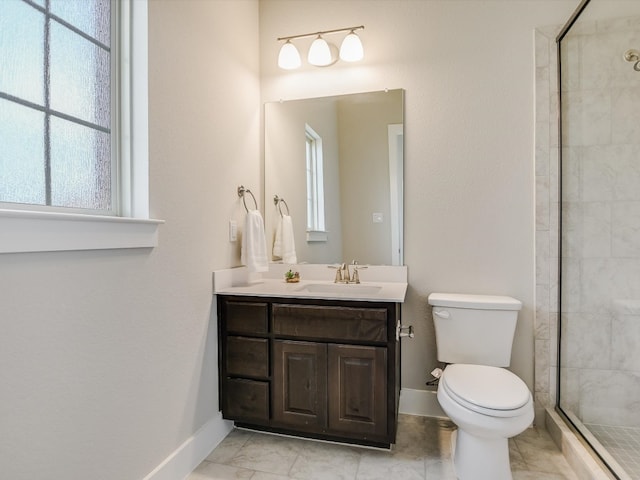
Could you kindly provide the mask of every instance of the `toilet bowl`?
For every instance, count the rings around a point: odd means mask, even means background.
[[[452,448],[455,471],[460,480],[512,480],[509,459],[508,439],[524,431],[533,421],[534,413],[532,396],[523,381],[511,372],[499,367],[462,364],[453,364],[446,367],[440,379],[437,395],[438,400],[443,410],[458,428],[453,440],[454,444]]]
[[[511,297],[499,296],[435,293],[428,296],[433,309],[438,360],[447,364],[439,381],[437,397],[443,410],[458,428],[452,437],[453,462],[457,477],[461,480],[512,480],[509,458],[508,439],[524,431],[533,422],[534,412],[532,395],[524,382],[517,376],[503,367],[509,366],[513,339],[518,313],[522,306],[521,302]]]

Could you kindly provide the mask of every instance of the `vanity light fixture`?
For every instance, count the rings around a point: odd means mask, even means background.
[[[279,53],[278,62],[279,67],[288,70],[295,69],[301,66],[301,60],[300,55],[296,47],[288,39],[283,45]]]
[[[331,48],[325,39],[319,34],[312,43],[309,49],[307,59],[310,64],[316,66],[326,66],[335,63],[336,59],[332,58]]]
[[[324,35],[348,31],[348,35],[343,39],[339,53],[339,58],[345,61],[352,62],[364,59],[364,52],[361,40],[355,31],[360,29],[364,29],[364,25],[351,27],[278,38],[278,41],[285,41],[280,50],[278,58],[278,67],[289,70],[297,68],[301,65],[300,55],[296,47],[291,41],[293,39],[316,36],[316,38],[311,45],[307,57],[308,63],[315,66],[328,66],[333,64],[338,60],[337,49],[334,45],[327,42],[323,37]]]
[[[341,45],[340,52],[340,58],[345,61],[349,62],[353,62],[363,60],[364,56],[363,46],[361,41],[357,34],[355,34],[354,30],[351,30],[349,34],[345,37]]]

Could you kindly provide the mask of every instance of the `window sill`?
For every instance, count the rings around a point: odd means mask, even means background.
[[[165,222],[161,220],[49,212],[20,211],[0,209],[0,253],[12,253],[89,250],[136,248],[154,247],[158,245],[158,226]]]
[[[307,230],[306,235],[307,239],[306,237],[307,242],[327,242],[328,240],[328,232],[324,231]]]

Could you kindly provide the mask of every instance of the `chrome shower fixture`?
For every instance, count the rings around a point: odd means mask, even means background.
[[[624,53],[624,57],[625,61],[632,63],[635,63],[633,67],[635,71],[639,71],[640,73],[640,51],[639,51],[635,49],[629,49]]]

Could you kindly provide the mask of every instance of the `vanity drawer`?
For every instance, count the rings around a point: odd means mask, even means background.
[[[242,379],[226,379],[226,391],[224,397],[225,404],[223,410],[225,418],[242,420],[243,419],[249,419],[267,421],[269,420],[269,383],[266,382]]]
[[[330,339],[383,342],[387,342],[387,310],[383,308],[365,308],[286,304],[273,304],[272,308],[273,324],[273,330],[276,335],[325,339]]]
[[[226,347],[226,360],[227,374],[234,375],[267,378],[269,375],[269,348],[268,339],[233,336],[228,336]]]
[[[268,332],[268,304],[261,302],[249,302],[225,301],[226,317],[226,328],[228,332],[259,334]]]

